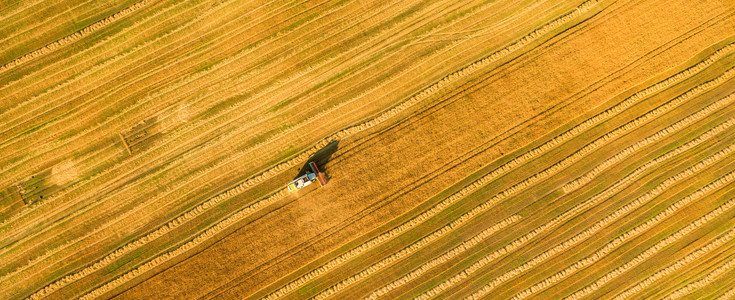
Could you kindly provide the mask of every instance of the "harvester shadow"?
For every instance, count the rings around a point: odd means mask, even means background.
[[[316,164],[320,172],[323,174],[325,182],[328,183],[330,179],[329,171],[327,167],[327,164],[330,160],[333,154],[338,150],[339,140],[336,140],[331,142],[319,150],[309,158],[306,162],[300,169],[296,176],[293,178],[295,179],[302,175],[306,173],[306,171],[311,171],[309,164],[309,162],[314,161]]]

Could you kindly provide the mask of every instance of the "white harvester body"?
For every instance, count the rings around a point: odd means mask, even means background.
[[[288,184],[289,191],[295,191],[303,188],[318,180],[322,186],[326,184],[324,178],[314,162],[309,162],[309,165],[312,172],[307,171],[304,175],[298,177],[294,180]]]

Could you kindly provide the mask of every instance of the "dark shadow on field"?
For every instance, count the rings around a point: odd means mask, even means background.
[[[309,164],[309,162],[314,161],[321,172],[323,176],[326,183],[328,183],[330,179],[329,173],[326,165],[330,160],[333,154],[338,150],[339,140],[336,140],[331,142],[311,156],[307,161],[300,169],[298,174],[293,178],[295,179],[302,175],[306,173],[307,170],[311,171]]]

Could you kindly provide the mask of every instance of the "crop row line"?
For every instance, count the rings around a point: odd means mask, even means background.
[[[595,291],[612,280],[636,266],[657,253],[662,249],[670,245],[695,229],[713,219],[735,205],[735,198],[731,200],[699,219],[657,243],[630,261],[603,276],[591,284],[564,298],[567,300],[574,300],[579,299]],[[694,198],[698,198],[726,184],[735,177],[735,172],[731,172],[688,196],[688,203]],[[687,203],[683,203],[679,205],[684,205]],[[680,203],[678,201],[675,205]]]
[[[193,248],[203,242],[209,239],[223,230],[244,218],[261,209],[263,207],[256,205],[252,205],[247,208],[239,211],[220,222],[208,228],[203,232],[192,240],[173,250],[160,255],[155,258],[96,289],[79,298],[82,299],[93,299],[116,287],[130,280],[170,259],[179,255]],[[286,188],[269,197],[273,201],[279,200],[289,194]],[[89,273],[84,274],[80,274],[81,278]],[[37,296],[31,299],[37,299],[42,297]]]
[[[447,234],[466,220],[455,220],[455,222],[448,224],[415,242],[372,265],[357,274],[343,280],[331,287],[321,292],[311,299],[324,299],[365,278],[397,261],[414,253]],[[427,264],[423,271],[430,269],[439,264],[466,251],[480,243],[498,231],[522,219],[520,215],[514,215],[486,229],[469,239],[464,241],[458,246],[446,252],[438,258],[433,260],[431,264]],[[408,277],[408,281],[416,277]]]
[[[331,136],[324,139],[311,149],[295,158],[267,171],[255,178],[267,178],[268,173],[275,173],[279,167],[286,164],[291,165],[300,162],[299,158],[307,159],[312,152],[332,141],[341,139],[354,134],[373,127],[416,104],[420,101],[434,94],[437,90],[454,81],[471,73],[482,66],[489,64],[505,56],[509,53],[508,49],[515,50],[533,41],[539,37],[541,32],[546,32],[562,25],[562,23],[556,22],[552,22],[542,28],[537,30],[504,49],[495,53],[445,77],[402,103],[383,113],[371,120],[358,125],[341,130]],[[592,7],[590,3],[596,3],[596,1],[589,1],[582,5],[583,10],[578,10],[562,18],[567,21]],[[268,198],[257,202],[242,211],[246,211],[251,208],[267,206],[269,204],[275,202],[273,197]],[[225,195],[234,195],[238,194],[237,190],[245,188],[242,184],[225,193]],[[133,278],[124,275],[117,279],[126,278]],[[213,228],[219,228],[217,223]],[[120,282],[118,279],[112,282]],[[159,261],[156,257],[155,261]]]
[[[667,179],[650,191],[615,211],[596,223],[590,226],[584,231],[546,251],[538,255],[529,261],[493,280],[473,295],[478,298],[490,292],[503,282],[508,280],[534,267],[540,263],[562,251],[579,243],[611,223],[615,221],[661,194],[669,187],[680,181],[690,177],[703,169],[725,157],[725,154],[735,150],[735,145],[725,153],[717,153],[677,174]],[[584,202],[547,223],[536,228],[512,242],[508,245],[480,259],[464,270],[417,297],[417,299],[429,299],[469,277],[473,273],[498,258],[517,249],[533,238],[565,222],[584,209],[603,199],[598,198],[594,201]]]
[[[735,286],[727,291],[722,295],[717,298],[717,300],[727,300],[735,298]]]
[[[625,299],[643,290],[660,279],[669,275],[684,266],[699,259],[712,250],[721,246],[730,240],[735,236],[735,228],[731,230],[715,240],[700,248],[690,253],[683,258],[651,275],[634,286],[615,296],[613,299]],[[676,290],[664,298],[668,300],[681,298],[696,290],[709,284],[715,280],[735,266],[735,260],[730,260],[709,273],[703,278]]]
[[[176,226],[182,223],[178,219],[166,225],[170,225],[172,226],[162,228],[165,230],[158,230],[151,233],[146,238],[150,237],[154,238],[161,235]],[[231,193],[227,193],[219,196],[228,196],[232,194],[233,191],[238,193],[244,191],[238,187],[233,190],[229,191]],[[205,208],[209,207],[212,202],[210,201],[206,203],[202,206]],[[183,217],[189,219],[193,217],[193,214],[188,214]],[[222,199],[221,197],[219,198],[213,199],[215,203]],[[202,210],[198,209],[203,207],[197,207],[196,212],[201,213]],[[254,178],[253,182],[257,182],[259,178]],[[114,253],[114,255],[118,255],[120,253]],[[246,185],[250,183],[252,182],[246,182]],[[244,188],[244,185],[239,186]],[[274,168],[269,171],[275,170]],[[267,173],[263,175],[268,175]],[[129,248],[132,249],[134,248]]]
[[[604,191],[594,196],[588,200],[577,205],[561,215],[553,219],[550,223],[555,225],[560,224],[586,209],[595,205],[604,199],[616,193],[641,175],[647,170],[654,166],[698,145],[706,141],[735,124],[735,117],[711,129],[694,139],[662,155],[638,168],[633,172],[617,182],[612,186]],[[374,299],[401,285],[399,282],[405,281],[404,277],[413,278],[423,273],[420,269],[424,269],[423,265],[417,269],[415,273],[412,272],[405,276],[373,292],[368,298]],[[643,140],[649,140],[653,136],[659,135],[663,132],[670,133],[672,129],[665,129]],[[552,228],[548,226],[547,230]]]
[[[720,182],[716,182],[707,186],[669,206],[666,210],[658,214],[644,223],[630,230],[619,236],[591,255],[575,263],[563,270],[549,277],[516,295],[512,299],[516,300],[523,299],[551,286],[577,271],[598,261],[627,241],[647,231],[665,219],[675,214],[683,207],[689,204],[693,201],[701,197],[713,189],[721,186]],[[595,233],[614,221],[638,208],[647,202],[637,200],[628,204],[606,218],[592,226],[583,232],[564,242],[557,246],[561,247],[554,254],[559,253],[590,237]],[[714,155],[719,157],[710,157],[711,163],[723,157],[733,151],[735,147],[728,147],[726,152],[721,151]],[[494,280],[488,285],[498,286],[501,281]],[[533,260],[527,263],[539,264]],[[519,268],[524,269],[525,264]],[[728,180],[732,177],[724,177]],[[693,171],[689,176],[694,175]],[[662,185],[664,189],[667,187]]]
[[[49,44],[43,47],[0,66],[0,72],[2,72],[40,56],[52,52],[58,48],[78,40],[114,22],[119,19],[124,17],[147,5],[152,1],[148,0],[143,0],[131,6],[116,13],[90,25],[70,35]]]

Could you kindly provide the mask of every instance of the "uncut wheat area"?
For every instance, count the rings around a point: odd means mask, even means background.
[[[735,2],[731,0],[451,0],[314,1],[300,0],[57,0],[0,0],[0,299],[735,299]]]

